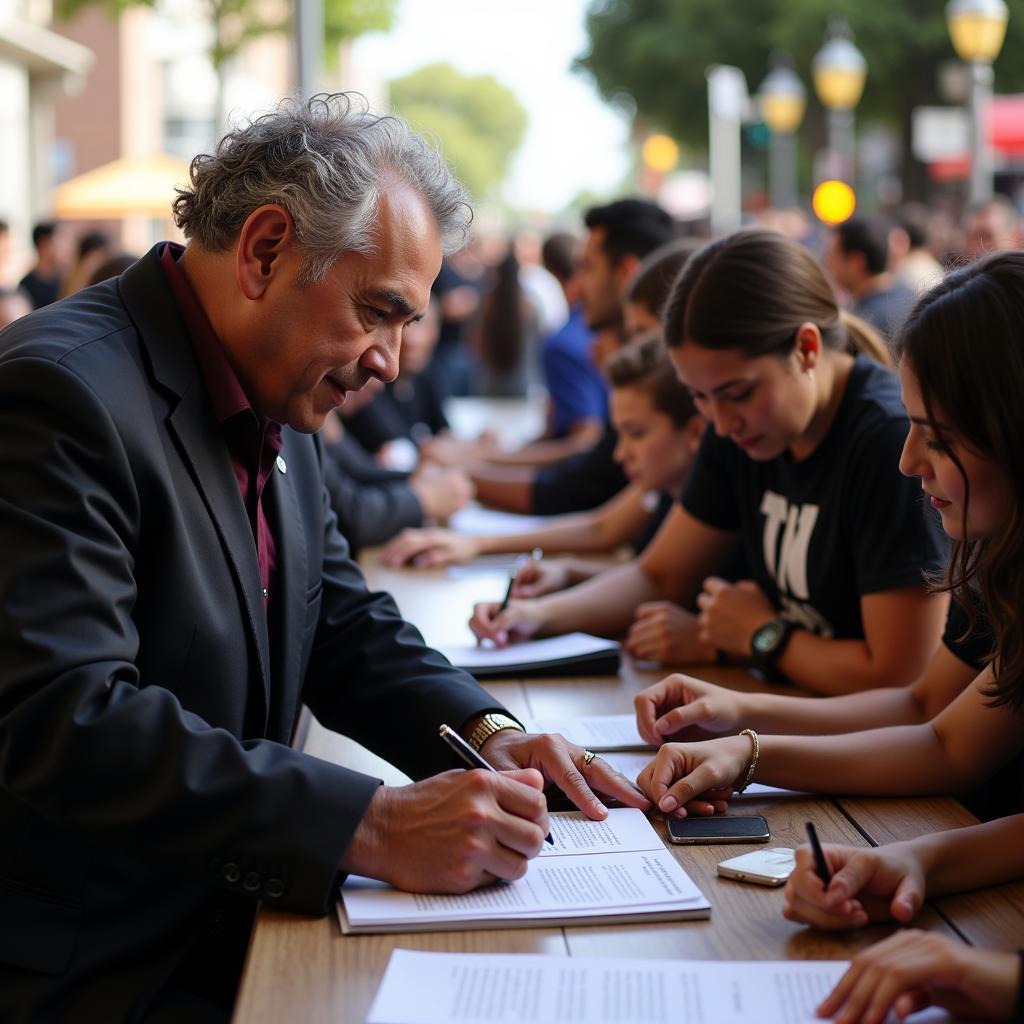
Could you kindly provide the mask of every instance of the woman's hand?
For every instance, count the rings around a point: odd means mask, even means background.
[[[908,922],[920,908],[925,898],[926,882],[925,868],[911,843],[895,843],[884,847],[869,849],[827,844],[822,847],[833,878],[826,888],[817,874],[813,854],[807,845],[796,850],[796,866],[786,885],[784,915],[787,919],[821,928],[846,929],[861,927],[873,921],[894,919],[902,923]]]
[[[509,601],[503,611],[499,602],[484,602],[476,604],[469,626],[479,640],[490,640],[500,647],[504,647],[511,643],[528,639],[540,629],[542,620],[536,609],[535,601],[513,599]]]
[[[732,584],[716,577],[708,577],[704,583],[704,591],[696,598],[699,610],[699,636],[704,643],[718,650],[742,657],[749,657],[752,635],[758,628],[777,616],[776,610],[754,581],[742,581]]]
[[[915,930],[900,932],[858,954],[833,991],[817,1009],[818,1016],[834,1020],[834,1024],[882,1024],[891,1008],[900,1019],[931,1005],[945,1006],[959,1018],[1008,1020],[1013,1012],[1017,990],[1020,983],[1020,961],[1017,955],[973,948],[955,939]]]
[[[539,560],[531,557],[517,570],[512,592],[514,597],[525,598],[533,598],[565,589],[571,585],[571,575],[569,565],[565,560],[547,559]]]
[[[696,617],[677,605],[666,601],[640,603],[635,612],[635,620],[629,629],[624,647],[635,658],[667,664],[682,664],[714,661],[716,657],[715,649],[701,640]]]
[[[746,713],[743,694],[688,675],[676,673],[668,676],[637,694],[634,698],[638,729],[644,740],[655,746],[678,737],[686,728],[699,727],[707,733],[734,733],[742,726]]]
[[[381,563],[391,567],[397,567],[408,563],[416,567],[429,568],[470,561],[478,555],[480,545],[477,537],[461,535],[442,528],[410,528],[402,531],[385,547],[380,556]]]
[[[678,818],[686,817],[688,813],[702,814],[723,813],[737,783],[744,781],[752,755],[752,744],[747,736],[721,738],[695,743],[665,743],[656,756],[641,772],[637,780],[639,786],[659,810]]]

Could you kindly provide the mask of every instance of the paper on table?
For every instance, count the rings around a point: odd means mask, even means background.
[[[591,822],[578,812],[551,816],[553,845],[529,863],[527,874],[517,881],[492,885],[463,894],[410,894],[369,879],[350,877],[342,887],[342,927],[345,932],[415,930],[503,926],[528,921],[606,919],[625,916],[637,919],[648,915],[673,916],[706,916],[710,905],[640,812],[629,808],[612,809],[606,822]]]
[[[503,954],[432,953],[395,949],[367,1019],[368,1024],[535,1024],[614,1024],[811,1024],[821,1024],[814,1010],[849,965],[835,961],[794,961],[770,962],[650,960]],[[945,1024],[953,1019],[943,1010],[929,1009],[906,1019],[913,1024]]]
[[[463,645],[442,647],[441,651],[455,665],[472,673],[483,672],[491,674],[500,672],[579,663],[587,659],[617,659],[619,646],[616,642],[578,632],[554,637],[514,644],[501,648],[490,645]]]
[[[583,716],[570,718],[538,718],[524,719],[523,723],[529,732],[548,732],[561,734],[572,742],[595,751],[635,749],[651,749],[638,732],[635,716],[631,714]]]
[[[521,515],[493,510],[470,505],[455,512],[448,520],[448,527],[457,533],[470,536],[507,535],[531,532],[547,526],[549,521],[547,517]]]
[[[792,790],[755,783],[751,783],[742,794],[735,794],[733,799],[746,796],[776,796],[799,797],[811,795],[803,791]]]
[[[632,781],[636,779],[639,774],[650,762],[654,755],[654,751],[644,752],[604,752],[600,756],[615,769]]]

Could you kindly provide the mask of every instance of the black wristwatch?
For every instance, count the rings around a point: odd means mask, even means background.
[[[750,647],[753,666],[770,678],[776,677],[775,666],[785,649],[793,632],[798,626],[796,622],[780,617],[767,622],[756,630],[751,637]]]

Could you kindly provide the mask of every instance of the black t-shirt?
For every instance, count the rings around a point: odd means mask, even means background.
[[[737,532],[750,574],[782,615],[828,638],[863,638],[860,597],[922,582],[922,573],[941,569],[948,545],[936,514],[924,504],[918,482],[901,475],[897,466],[908,428],[895,375],[872,360],[857,356],[833,424],[815,452],[798,462],[786,452],[769,461],[753,461],[731,442],[707,430],[681,502],[688,512],[709,526]]]
[[[983,611],[979,610],[975,617],[974,628],[967,634],[970,622],[968,615],[959,602],[954,599],[950,604],[943,636],[943,643],[958,659],[978,672],[985,667],[993,650],[994,640]]]
[[[387,443],[398,438],[407,438],[418,444],[423,440],[448,428],[448,423],[443,410],[444,389],[437,364],[432,362],[421,374],[404,379],[400,378],[387,384],[371,403],[346,420],[346,428],[368,452],[376,452]]]
[[[533,483],[531,513],[539,515],[552,515],[594,509],[621,491],[627,485],[627,479],[613,455],[618,435],[610,423],[596,444],[588,451],[539,470]]]

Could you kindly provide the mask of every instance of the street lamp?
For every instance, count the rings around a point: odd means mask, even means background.
[[[950,0],[946,7],[947,26],[957,55],[971,67],[971,117],[973,150],[968,203],[985,203],[993,197],[993,159],[990,136],[986,122],[992,94],[993,73],[992,64],[998,55],[1004,42],[1008,17],[1007,4],[1001,0]]]
[[[795,134],[803,118],[806,105],[806,93],[803,84],[793,69],[791,60],[785,53],[774,56],[773,67],[761,84],[757,96],[761,117],[772,133],[770,157],[771,201],[776,209],[793,208],[796,204],[796,143]]]
[[[861,97],[866,79],[867,65],[864,57],[854,44],[852,31],[843,17],[829,18],[826,42],[812,60],[812,73],[816,93],[828,112],[830,158],[827,177],[852,179],[854,167],[854,120],[853,111]]]

